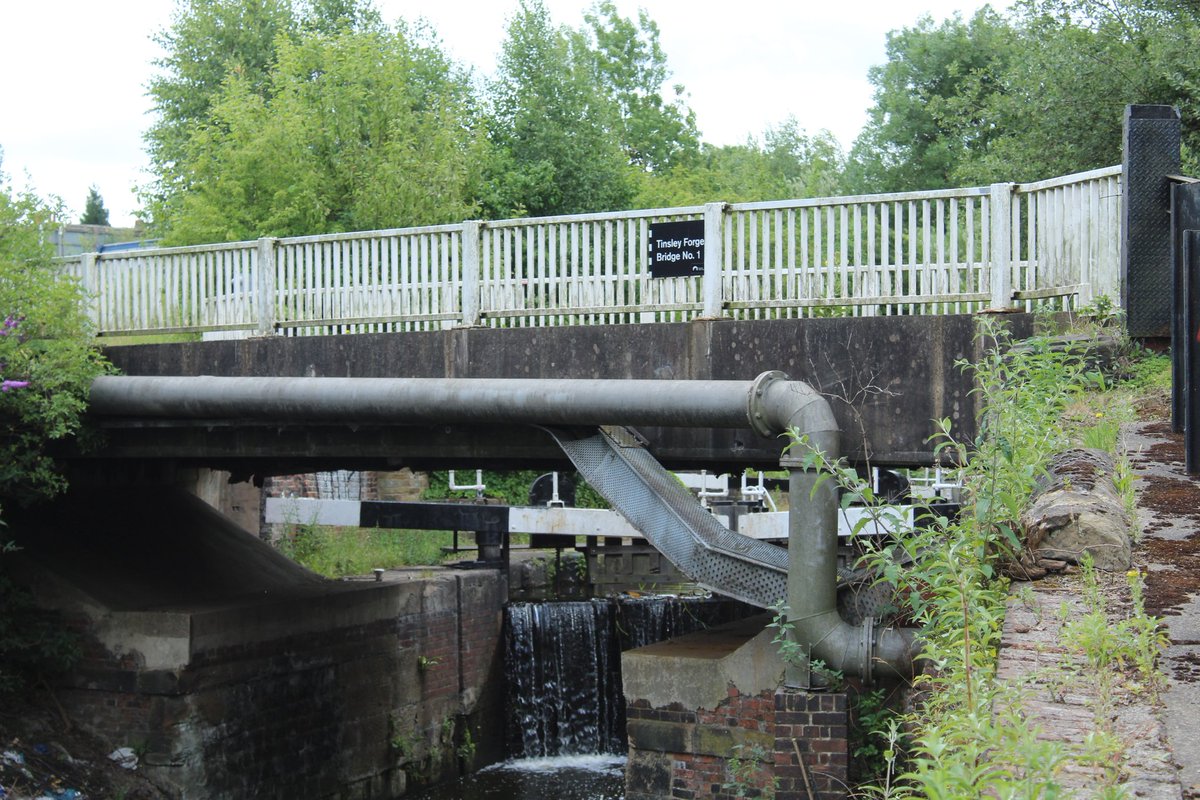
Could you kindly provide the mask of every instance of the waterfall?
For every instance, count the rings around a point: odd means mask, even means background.
[[[610,602],[597,599],[591,601],[511,604],[507,610],[506,673],[509,680],[509,754],[517,758],[624,751],[615,733],[624,725],[620,691],[619,654]]]
[[[576,602],[516,603],[507,606],[505,668],[509,684],[507,735],[509,755],[515,758],[625,752],[625,702],[621,691],[620,652],[745,616],[754,610],[735,601],[700,598],[651,597],[645,598],[596,599]]]

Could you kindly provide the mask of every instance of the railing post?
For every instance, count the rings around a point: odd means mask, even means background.
[[[465,328],[480,325],[480,280],[481,274],[480,251],[482,224],[479,220],[463,221],[460,272],[461,282],[461,302],[462,324]]]
[[[727,204],[722,201],[704,204],[704,269],[702,281],[702,297],[703,301],[702,318],[721,318],[723,309],[722,284],[723,250],[723,223]]]
[[[257,277],[255,291],[255,300],[257,316],[257,333],[264,336],[273,334],[275,327],[276,290],[275,281],[275,247],[278,239],[267,237],[257,239]]]
[[[1003,310],[1012,307],[1012,217],[1013,183],[993,183],[990,187],[990,310]]]

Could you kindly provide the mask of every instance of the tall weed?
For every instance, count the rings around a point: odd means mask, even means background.
[[[963,506],[957,519],[937,518],[928,526],[907,528],[885,543],[863,537],[864,561],[878,577],[896,587],[907,615],[918,628],[926,670],[917,682],[923,701],[905,723],[912,734],[906,767],[890,751],[889,781],[868,793],[889,797],[1048,797],[1056,794],[1053,773],[1066,754],[1059,746],[1038,740],[1019,719],[1014,704],[1000,704],[994,668],[1003,620],[1007,583],[998,573],[998,564],[1024,547],[1019,519],[1050,456],[1068,445],[1070,438],[1061,421],[1064,409],[1090,382],[1080,355],[1052,347],[1047,340],[1031,339],[1015,349],[1004,326],[985,318],[978,334],[990,346],[979,362],[958,365],[973,374],[980,408],[978,436],[970,443],[955,438],[949,419],[938,421],[933,439],[938,456],[957,468],[963,487]],[[845,501],[875,502],[870,489],[851,468],[826,462],[822,453],[806,449],[805,462],[841,484]],[[878,504],[872,514],[898,517]],[[893,766],[901,773],[892,781]]]

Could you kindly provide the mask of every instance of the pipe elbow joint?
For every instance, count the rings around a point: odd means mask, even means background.
[[[840,453],[838,423],[827,400],[806,382],[789,380],[786,374],[778,371],[767,371],[758,376],[751,386],[748,407],[748,414],[751,425],[760,434],[768,437],[782,434],[794,429],[800,435],[807,435],[810,442],[831,458],[836,459]]]

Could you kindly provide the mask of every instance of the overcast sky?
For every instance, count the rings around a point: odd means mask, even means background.
[[[62,198],[76,219],[82,210],[89,185],[97,185],[115,225],[131,224],[138,206],[134,188],[146,180],[142,136],[151,119],[145,87],[159,52],[151,37],[170,22],[174,0],[118,0],[112,4],[87,0],[6,0],[0,15],[0,141],[2,168],[15,186]],[[747,0],[722,4],[680,0],[616,0],[622,15],[636,17],[638,7],[646,8],[661,30],[661,42],[675,81],[684,84],[704,140],[714,144],[736,144],[793,115],[810,134],[828,128],[847,148],[864,124],[872,98],[867,69],[884,61],[887,31],[913,25],[926,12],[939,21],[960,10],[965,18],[985,3],[980,0],[852,0],[836,3],[789,0]],[[426,18],[450,54],[482,75],[490,75],[516,0],[376,0],[385,20]],[[578,28],[592,0],[544,0],[555,22]],[[1010,0],[994,0],[992,7],[1007,8]]]

